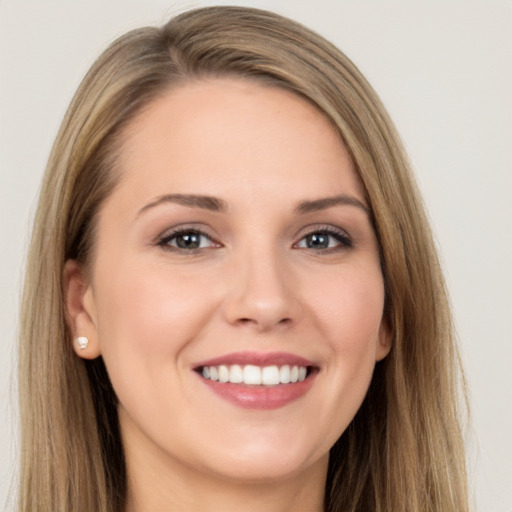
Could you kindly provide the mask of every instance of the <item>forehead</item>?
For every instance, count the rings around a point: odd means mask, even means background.
[[[271,192],[285,187],[292,194],[295,189],[298,195],[308,190],[313,194],[332,195],[335,187],[349,188],[364,198],[364,193],[347,151],[338,134],[332,127],[326,117],[308,102],[290,91],[243,79],[208,79],[179,85],[152,102],[126,128],[120,156],[121,185],[130,185],[141,197],[171,192],[221,195],[229,190]]]

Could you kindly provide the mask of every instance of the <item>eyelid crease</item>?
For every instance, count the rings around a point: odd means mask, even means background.
[[[344,229],[340,227],[330,224],[310,224],[300,229],[297,233],[296,237],[302,237],[319,232],[326,232],[330,234],[334,234],[347,237],[345,238],[352,238],[350,234]]]

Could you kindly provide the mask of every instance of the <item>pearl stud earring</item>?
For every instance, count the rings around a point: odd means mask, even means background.
[[[87,347],[88,343],[88,338],[84,336],[79,336],[76,341],[80,349],[83,350]]]

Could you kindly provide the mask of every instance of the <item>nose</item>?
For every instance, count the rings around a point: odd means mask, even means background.
[[[230,324],[251,327],[260,332],[270,331],[275,328],[280,328],[294,324],[299,317],[298,283],[289,267],[283,259],[270,251],[266,252],[259,251],[256,253],[246,254],[239,259],[230,271],[228,291],[223,307],[223,312],[226,319]]]

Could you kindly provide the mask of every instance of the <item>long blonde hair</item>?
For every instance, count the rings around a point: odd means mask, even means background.
[[[321,110],[344,140],[366,191],[379,244],[386,291],[385,319],[393,333],[393,347],[388,357],[376,366],[371,386],[359,412],[331,451],[325,498],[326,512],[410,511],[463,512],[468,510],[464,453],[459,417],[459,390],[462,379],[445,287],[428,222],[397,132],[374,91],[351,61],[323,38],[294,22],[269,12],[239,7],[211,7],[186,12],[159,28],[144,28],[130,32],[113,43],[95,63],[80,86],[68,110],[51,153],[40,196],[27,265],[20,333],[20,381],[22,441],[19,511],[121,512],[126,494],[126,476],[116,410],[116,399],[101,358],[86,362],[74,354],[64,312],[63,267],[69,257],[86,263],[94,243],[95,216],[99,206],[117,183],[116,159],[124,127],[153,99],[175,85],[201,76],[236,76],[260,81],[295,92]]]

